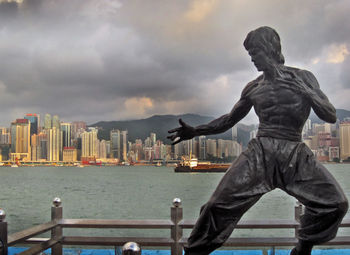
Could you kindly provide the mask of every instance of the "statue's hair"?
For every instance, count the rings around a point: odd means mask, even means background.
[[[248,34],[243,44],[247,51],[248,50],[254,48],[258,48],[264,50],[265,53],[272,58],[276,60],[279,64],[284,64],[285,60],[284,57],[281,52],[281,47],[280,38],[277,32],[272,28],[265,26],[257,28],[257,29],[250,32]]]

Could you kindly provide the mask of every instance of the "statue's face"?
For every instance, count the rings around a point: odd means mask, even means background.
[[[254,64],[256,67],[258,71],[265,71],[269,69],[271,65],[271,60],[267,54],[261,49],[257,48],[253,48],[247,51],[251,57],[251,60]]]

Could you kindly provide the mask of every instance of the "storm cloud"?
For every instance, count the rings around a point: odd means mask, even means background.
[[[263,1],[226,0],[157,1],[69,0],[40,0],[0,1],[0,101],[1,125],[8,126],[10,122],[26,113],[57,114],[65,121],[84,120],[91,123],[101,120],[114,120],[144,118],[156,114],[178,114],[191,112],[206,115],[217,116],[228,112],[239,98],[241,91],[245,85],[259,74],[254,68],[243,46],[243,42],[248,32],[260,26],[267,25],[273,27],[279,32],[282,42],[282,49],[287,65],[295,66],[313,71],[322,88],[337,108],[350,109],[349,59],[350,49],[350,6],[347,0],[323,1],[279,1],[275,0]],[[255,120],[252,113],[245,121]]]

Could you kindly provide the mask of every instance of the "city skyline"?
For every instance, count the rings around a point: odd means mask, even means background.
[[[260,74],[254,68],[242,44],[248,32],[260,26],[267,25],[275,28],[281,37],[283,54],[286,58],[286,65],[295,66],[312,71],[318,80],[322,89],[337,109],[350,109],[350,87],[349,56],[350,52],[349,17],[350,7],[347,0],[325,1],[245,1],[194,0],[190,1],[106,1],[88,0],[84,1],[24,0],[0,0],[0,102],[1,126],[28,112],[47,112],[64,117],[67,122],[82,118],[88,123],[103,121],[146,118],[156,114],[171,114],[192,113],[217,117],[230,111],[245,85]],[[254,123],[258,121],[252,110],[242,123]]]

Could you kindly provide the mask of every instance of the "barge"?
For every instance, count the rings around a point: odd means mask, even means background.
[[[229,168],[231,164],[219,164],[208,162],[198,162],[198,158],[182,158],[181,162],[175,167],[174,171],[176,172],[180,172],[185,173],[183,172],[194,173],[203,173],[226,172],[228,168]]]

